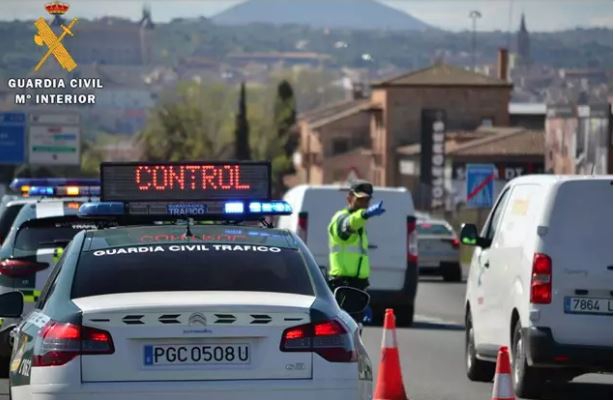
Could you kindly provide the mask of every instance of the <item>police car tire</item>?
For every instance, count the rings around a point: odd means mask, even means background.
[[[0,379],[5,379],[9,377],[9,372],[10,356],[0,356]]]
[[[465,333],[465,346],[466,368],[466,376],[472,381],[485,382],[489,382],[493,379],[495,371],[495,363],[478,359],[475,350],[473,329],[471,313],[468,311],[466,316]]]
[[[396,322],[399,327],[410,327],[413,325],[414,315],[414,305],[405,306],[397,307],[395,311]]]
[[[449,282],[460,282],[462,277],[460,264],[456,263],[444,263],[443,266],[443,277],[444,281]]]
[[[516,324],[512,344],[512,375],[513,387],[515,394],[519,397],[531,399],[538,399],[541,397],[544,380],[541,375],[541,371],[535,368],[528,366],[527,361],[526,346],[523,342],[522,328],[519,320]]]

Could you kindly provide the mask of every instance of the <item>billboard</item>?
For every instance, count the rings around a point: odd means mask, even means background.
[[[445,142],[446,114],[444,110],[440,109],[422,109],[421,128],[421,153],[420,180],[423,185],[429,187],[429,206],[432,210],[442,208],[445,204]]]
[[[80,143],[80,121],[79,114],[75,113],[63,113],[38,112],[30,114],[29,139],[29,164],[58,165],[79,165],[81,148]]]
[[[6,113],[0,113],[0,164],[8,164],[18,165],[25,163],[25,150],[26,114],[18,112],[8,112]]]

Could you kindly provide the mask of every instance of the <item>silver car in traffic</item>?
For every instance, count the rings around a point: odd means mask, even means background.
[[[461,280],[460,253],[460,243],[458,237],[449,223],[444,220],[428,219],[418,221],[417,225],[419,256],[419,273],[424,274],[441,275],[445,281],[454,281],[456,282]]]

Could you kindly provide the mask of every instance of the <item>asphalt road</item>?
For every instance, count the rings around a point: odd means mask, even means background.
[[[491,398],[492,383],[471,382],[465,377],[464,353],[463,302],[465,291],[465,283],[445,283],[436,278],[423,278],[419,284],[416,312],[416,322],[414,327],[396,330],[404,381],[407,395],[414,400],[475,400]],[[613,399],[612,375],[590,374],[582,376],[567,384],[559,385],[548,385],[545,389],[544,400],[551,400]],[[382,328],[368,327],[363,331],[363,339],[375,369],[377,370],[380,356],[380,348],[382,337]]]
[[[465,376],[464,365],[463,299],[465,292],[465,283],[445,283],[436,278],[425,278],[420,281],[416,309],[416,322],[414,328],[398,329],[397,336],[407,396],[415,400],[478,400],[491,398],[492,384],[471,382]],[[565,385],[549,386],[545,388],[544,400],[587,400],[613,399],[612,375],[591,374],[580,377]],[[382,327],[367,327],[362,334],[377,374],[382,334]],[[8,400],[6,380],[1,380],[0,385],[0,400]]]

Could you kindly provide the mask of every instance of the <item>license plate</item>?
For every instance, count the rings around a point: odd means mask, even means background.
[[[198,344],[189,344],[149,345],[144,345],[144,366],[193,365],[221,365],[225,364],[229,365],[250,364],[250,345],[233,343],[234,344],[217,343],[208,345]]]
[[[599,314],[612,315],[612,299],[577,297],[565,297],[564,308],[566,313],[587,314]]]

